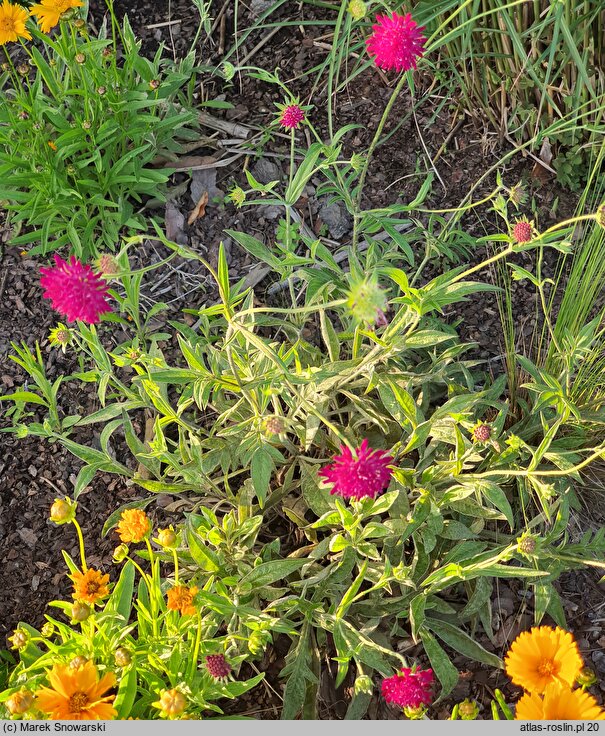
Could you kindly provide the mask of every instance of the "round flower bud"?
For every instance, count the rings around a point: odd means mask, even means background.
[[[595,218],[597,222],[601,227],[605,228],[605,203],[600,205],[595,215]]]
[[[89,660],[85,657],[81,655],[76,655],[69,663],[69,667],[72,669],[78,669],[85,666]]]
[[[466,699],[461,703],[459,705],[459,713],[461,720],[474,720],[477,718],[479,711],[479,707],[476,701],[472,700]]]
[[[79,64],[84,64],[86,60],[86,55],[80,52],[75,55],[75,61]]]
[[[27,64],[20,64],[17,68],[18,73],[23,76],[27,75],[29,71],[29,65]]]
[[[115,664],[119,667],[125,667],[132,662],[132,658],[128,650],[122,647],[115,650],[114,656]]]
[[[29,635],[27,631],[19,628],[13,631],[13,635],[8,639],[12,644],[12,648],[19,650],[23,649],[27,644],[29,640]]]
[[[577,684],[584,688],[590,687],[597,683],[597,677],[595,672],[592,668],[588,667],[583,667],[580,672],[576,679]]]
[[[121,562],[128,556],[129,550],[128,546],[125,544],[119,544],[115,549],[113,553],[113,561],[117,563]]]
[[[79,18],[75,19],[73,24],[75,28],[79,30],[85,27],[85,22],[82,18]]]
[[[41,635],[45,638],[50,638],[53,634],[56,626],[52,622],[48,621],[41,627]]]
[[[90,121],[85,120],[85,121],[82,122],[82,128],[85,130],[87,130],[91,129],[92,125]]]
[[[216,679],[221,679],[227,677],[230,673],[232,668],[225,658],[223,654],[218,654],[214,655],[206,655],[206,668],[210,675]]]
[[[422,720],[427,710],[425,706],[421,705],[422,706],[415,707],[407,706],[402,709],[406,717],[410,720]]]
[[[106,94],[106,87],[102,86],[99,86],[97,89],[97,94],[100,96],[102,96]]]
[[[520,553],[524,555],[529,556],[533,555],[535,551],[537,546],[537,542],[535,537],[529,534],[525,534],[517,540],[518,544],[518,549]]]
[[[274,417],[270,417],[265,420],[265,430],[267,434],[272,435],[277,435],[283,433],[285,430],[285,426],[282,418],[276,416]]]
[[[156,79],[152,79],[149,83],[149,86],[151,90],[157,90],[160,86],[160,81]]]
[[[71,612],[72,614],[72,620],[75,622],[82,622],[87,620],[91,613],[91,608],[86,604],[82,602],[75,602],[72,606]]]
[[[66,497],[63,499],[56,499],[52,505],[50,511],[50,520],[58,525],[74,522],[76,514],[77,503]]]
[[[374,324],[381,313],[384,317],[384,312],[387,308],[387,297],[386,293],[379,285],[375,277],[368,277],[368,278],[354,282],[351,286],[348,292],[347,307],[351,315],[356,321],[370,325]]]
[[[172,548],[176,546],[177,539],[177,535],[172,527],[164,529],[158,529],[158,532],[156,540],[160,546],[167,548]]]
[[[480,423],[474,429],[472,434],[474,441],[482,443],[488,442],[492,434],[492,430],[490,426],[491,425]]]
[[[34,701],[34,696],[29,690],[22,690],[15,693],[6,700],[4,704],[11,715],[17,715],[26,713],[31,707]]]
[[[512,231],[512,237],[518,244],[529,242],[533,239],[533,224],[526,220],[519,220],[514,225]]]
[[[361,20],[366,16],[367,12],[367,8],[363,0],[351,0],[347,8],[348,11],[351,15],[354,20]]]
[[[175,689],[161,691],[159,701],[153,704],[153,705],[161,710],[162,714],[168,717],[174,717],[183,713],[187,703],[185,696],[181,692]]]
[[[112,51],[109,47],[105,47],[102,52],[102,57],[105,58],[112,56]]]

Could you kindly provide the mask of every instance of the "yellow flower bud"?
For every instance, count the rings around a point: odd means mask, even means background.
[[[11,715],[23,714],[29,710],[34,701],[34,696],[30,691],[22,690],[15,693],[8,698],[5,702],[5,706]]]
[[[56,499],[52,505],[50,511],[50,520],[59,525],[68,523],[72,523],[75,518],[76,514],[77,503],[66,497],[63,499]]]
[[[175,689],[161,691],[159,701],[153,703],[153,706],[159,709],[164,717],[170,718],[181,715],[184,711],[187,703],[185,696],[181,692]]]

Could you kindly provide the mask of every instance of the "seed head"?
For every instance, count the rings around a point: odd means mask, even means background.
[[[508,189],[509,199],[510,202],[517,207],[525,203],[527,199],[527,194],[525,190],[521,184],[515,184],[509,191]]]

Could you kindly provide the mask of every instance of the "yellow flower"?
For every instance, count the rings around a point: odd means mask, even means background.
[[[514,641],[505,659],[506,671],[513,683],[532,693],[542,694],[549,684],[558,682],[572,686],[584,665],[573,636],[559,627],[554,628],[543,626],[533,628],[528,632],[521,633]]]
[[[73,596],[76,601],[85,602],[93,605],[99,602],[110,593],[107,586],[109,579],[109,574],[104,575],[98,571],[93,569],[89,569],[84,573],[77,571],[70,577],[74,583],[74,591]]]
[[[176,689],[174,689],[161,691],[159,700],[152,705],[160,710],[163,717],[174,717],[182,714],[185,709],[187,701],[184,695]]]
[[[125,543],[137,543],[143,541],[149,533],[151,529],[151,521],[144,511],[137,509],[127,509],[121,515],[117,528],[121,541]]]
[[[112,673],[107,673],[100,680],[98,671],[92,662],[88,662],[82,666],[75,669],[63,664],[55,664],[47,676],[52,688],[44,687],[37,693],[36,707],[49,715],[51,720],[106,720],[113,719],[117,714],[116,710],[110,705],[115,696],[111,695],[103,697],[104,693],[115,685],[116,679]]]
[[[178,610],[184,615],[193,615],[197,612],[193,604],[193,598],[198,591],[197,587],[188,588],[185,586],[175,586],[167,591],[167,608],[170,610]]]
[[[546,687],[543,697],[536,693],[527,693],[517,702],[515,720],[605,720],[605,711],[599,707],[594,697],[579,689],[573,691],[565,684],[558,682],[553,682]]]
[[[23,714],[30,709],[34,701],[34,696],[30,691],[22,690],[15,693],[6,700],[4,704],[11,715]]]
[[[68,10],[72,8],[80,7],[84,4],[79,0],[41,0],[41,2],[36,4],[31,7],[31,14],[38,17],[38,22],[43,33],[49,33],[52,28],[58,24],[61,16]]]
[[[28,12],[20,6],[12,3],[7,0],[3,0],[3,2],[0,6],[0,45],[4,45],[8,42],[16,42],[20,37],[30,40],[31,36],[25,25],[28,18]]]

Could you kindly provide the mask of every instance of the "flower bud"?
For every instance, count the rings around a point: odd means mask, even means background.
[[[605,203],[600,205],[595,215],[595,218],[597,222],[601,227],[605,228]]]
[[[480,443],[484,443],[488,442],[491,437],[492,433],[492,429],[490,425],[482,423],[479,423],[473,430],[472,434],[474,441]]]
[[[34,701],[34,696],[29,690],[22,690],[15,693],[6,700],[4,704],[11,715],[17,715],[26,713],[31,707]]]
[[[105,47],[102,52],[102,57],[107,59],[108,58],[111,56],[112,56],[112,51],[109,47]]]
[[[14,631],[12,636],[8,639],[12,644],[12,648],[19,650],[23,649],[27,644],[29,640],[29,635],[27,631],[18,627]]]
[[[51,621],[47,621],[41,628],[41,634],[44,638],[48,638],[52,636],[55,630],[55,625]]]
[[[181,692],[175,689],[161,691],[159,701],[153,703],[154,707],[159,708],[163,716],[168,717],[173,717],[181,715],[184,711],[187,703],[185,696]]]
[[[102,96],[106,94],[106,87],[102,86],[99,86],[97,89],[97,94],[100,96]]]
[[[129,553],[129,547],[125,544],[119,544],[115,549],[113,553],[113,562],[120,563],[127,557]]]
[[[160,86],[160,81],[156,79],[152,79],[149,83],[149,86],[151,90],[157,90]]]
[[[72,669],[78,669],[85,666],[89,660],[85,657],[81,655],[76,655],[69,663],[69,667]]]
[[[131,655],[127,649],[121,647],[115,650],[114,656],[115,664],[119,667],[125,667],[131,663],[132,659]]]
[[[597,683],[597,677],[595,672],[592,668],[588,667],[583,667],[580,671],[579,675],[577,676],[576,681],[581,687],[586,688],[590,687]]]
[[[56,524],[60,525],[73,522],[76,516],[77,502],[73,501],[67,497],[63,499],[56,499],[52,505],[50,511],[50,520]]]
[[[277,416],[266,418],[264,423],[265,427],[265,430],[268,435],[277,435],[282,433],[285,431],[285,427],[284,422],[282,418]]]
[[[75,622],[82,622],[87,620],[91,613],[91,608],[86,604],[82,602],[75,602],[72,606],[71,612],[72,614],[72,620]]]
[[[479,709],[478,703],[474,700],[469,700],[468,698],[459,704],[459,713],[461,720],[474,720],[478,717]]]
[[[367,8],[363,0],[351,0],[347,8],[348,11],[351,15],[354,20],[361,20],[366,16],[367,12]]]
[[[171,527],[164,529],[158,529],[158,532],[156,540],[159,545],[166,548],[175,548],[177,540],[177,535],[174,530],[171,525]]]
[[[370,325],[374,325],[381,313],[384,317],[384,312],[387,308],[387,298],[386,293],[379,285],[376,277],[371,276],[361,280],[354,280],[347,294],[347,307],[350,313],[356,321]]]
[[[232,668],[225,658],[223,654],[218,654],[214,655],[206,655],[206,668],[210,675],[216,679],[222,679],[227,677],[230,673]]]
[[[86,55],[80,52],[75,55],[75,61],[79,64],[84,64],[86,60]]]

